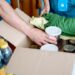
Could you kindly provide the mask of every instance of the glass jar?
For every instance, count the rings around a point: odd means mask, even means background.
[[[1,40],[0,38],[1,42],[0,40],[0,47],[3,58],[2,62],[4,65],[8,65],[6,64],[8,63],[10,58],[12,54],[12,50],[11,49],[8,45],[8,44],[5,40]]]
[[[2,61],[3,57],[0,49],[0,70],[3,66],[3,65]]]

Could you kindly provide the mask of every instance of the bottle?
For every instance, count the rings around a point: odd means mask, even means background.
[[[12,54],[12,50],[11,49],[8,45],[8,43],[4,40],[3,42],[1,39],[0,46],[1,51],[3,58],[2,63],[5,65],[7,65]]]

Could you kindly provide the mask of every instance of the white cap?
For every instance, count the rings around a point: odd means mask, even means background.
[[[49,26],[51,27],[47,27],[45,30],[46,33],[50,36],[56,36],[56,37],[60,35],[62,31],[61,30],[59,27],[53,26]]]

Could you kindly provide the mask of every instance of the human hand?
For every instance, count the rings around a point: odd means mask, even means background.
[[[49,13],[50,10],[50,6],[48,5],[46,5],[42,11],[40,15],[41,16],[46,13]]]
[[[46,33],[39,29],[35,28],[34,28],[32,29],[31,29],[28,35],[29,38],[33,41],[40,46],[44,45],[42,44],[50,43],[57,44],[57,39],[54,37],[49,38],[49,37]]]

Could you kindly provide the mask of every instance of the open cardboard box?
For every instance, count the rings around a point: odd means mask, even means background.
[[[13,55],[12,56],[10,61],[7,67],[6,72],[9,73],[13,73],[15,75],[75,75],[75,67],[74,69],[75,59],[75,54],[60,52],[51,52],[41,51],[38,49],[21,48],[19,47],[18,49],[17,47]],[[72,74],[73,72],[74,74]]]
[[[23,33],[9,25],[4,21],[2,21],[4,20],[0,21],[0,36],[1,36],[7,40],[13,47],[18,47],[16,46],[23,47],[29,47],[31,44],[30,38],[29,40],[28,37],[23,34]],[[30,17],[22,12],[21,10],[17,8],[15,11],[19,17],[23,20],[28,24],[30,19]]]

